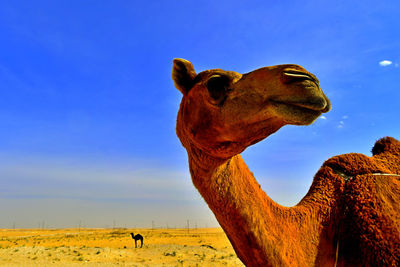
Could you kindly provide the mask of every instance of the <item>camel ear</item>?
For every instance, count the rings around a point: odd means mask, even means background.
[[[177,58],[173,60],[172,77],[173,80],[176,88],[181,91],[184,95],[186,95],[193,85],[194,81],[195,76],[196,78],[196,73],[192,64],[192,63],[184,59]]]

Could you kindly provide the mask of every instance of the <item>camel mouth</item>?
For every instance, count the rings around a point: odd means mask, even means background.
[[[321,96],[317,96],[320,92],[319,83],[318,79],[312,74],[305,71],[289,68],[283,70],[281,78],[284,84],[294,84],[303,88],[304,90],[304,95],[296,97],[298,99],[272,99],[277,103],[313,111],[324,113],[330,110],[328,100]]]
[[[320,100],[322,101],[318,101],[300,102],[288,102],[287,104],[311,110],[316,111],[323,112],[325,109],[327,105],[326,101],[323,99]]]
[[[292,101],[288,100],[286,101],[272,100],[273,103],[284,105],[296,107],[302,109],[308,110],[315,111],[322,113],[325,111],[328,104],[325,99],[321,98],[318,98],[309,100],[301,101]]]

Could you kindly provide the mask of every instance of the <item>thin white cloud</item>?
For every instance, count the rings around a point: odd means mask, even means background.
[[[348,119],[348,115],[344,115],[343,117],[342,115],[342,119]]]
[[[388,60],[383,60],[379,62],[379,65],[383,67],[384,67],[388,66],[392,64],[392,61]]]
[[[327,119],[326,116],[320,116],[320,119],[326,120]]]

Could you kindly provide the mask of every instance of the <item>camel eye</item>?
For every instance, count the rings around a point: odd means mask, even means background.
[[[211,76],[207,83],[207,88],[210,95],[210,96],[215,104],[222,104],[226,97],[226,95],[228,90],[229,82],[229,78],[225,76],[218,75],[214,75],[212,76]]]

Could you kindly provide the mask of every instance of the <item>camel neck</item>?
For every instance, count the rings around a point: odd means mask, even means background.
[[[187,150],[188,151],[189,165],[190,170],[192,178],[196,177],[197,180],[202,179],[200,178],[206,179],[211,176],[216,169],[220,166],[226,164],[231,158],[221,158],[213,156],[209,154],[194,146],[190,146]]]
[[[318,252],[318,245],[315,240],[321,240],[324,231],[322,224],[329,216],[329,211],[323,211],[323,205],[317,205],[309,193],[300,204],[292,208],[283,207],[276,203],[263,191],[239,154],[228,159],[215,158],[195,148],[188,149],[190,170],[194,184],[205,200],[229,238],[237,254],[244,262],[253,263],[252,266],[269,266],[264,263],[269,262],[271,266],[302,266],[300,264],[313,265]],[[282,234],[289,235],[293,237],[289,243],[279,241]],[[299,255],[299,251],[304,251],[303,255]],[[253,251],[249,255],[249,247]],[[266,252],[271,252],[271,255],[266,255]]]

